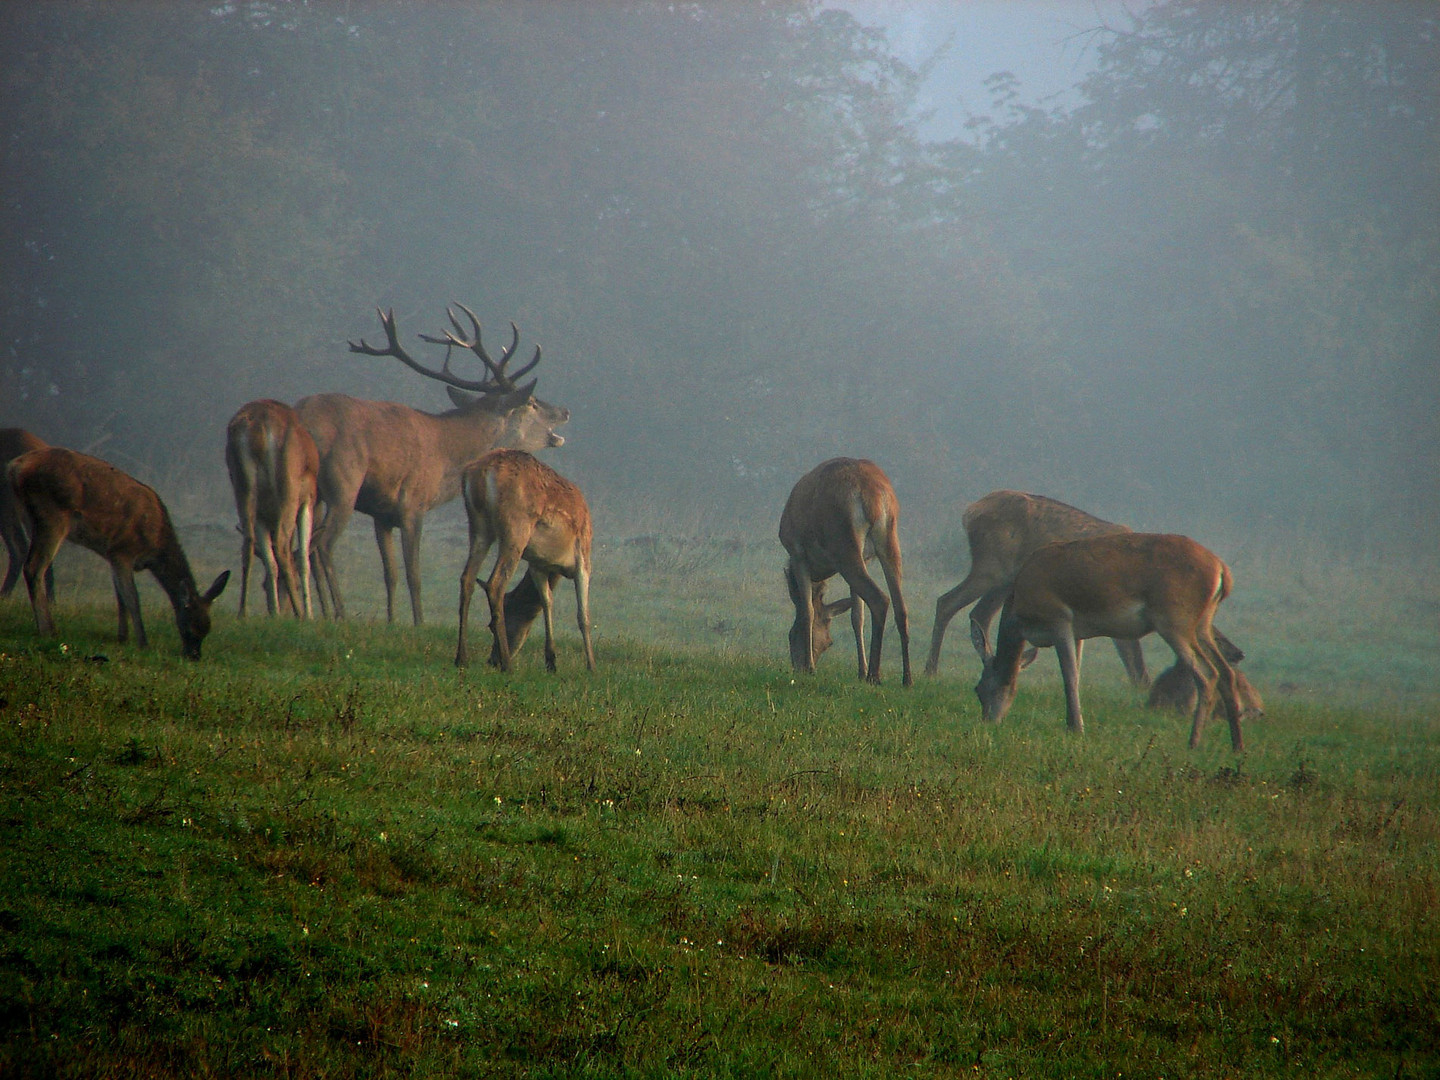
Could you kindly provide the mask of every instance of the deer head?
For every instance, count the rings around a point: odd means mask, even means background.
[[[825,582],[811,582],[811,656],[807,658],[803,656],[805,648],[800,611],[802,607],[800,603],[799,585],[791,568],[787,566],[785,572],[787,587],[797,610],[796,621],[789,634],[789,639],[792,664],[803,671],[812,667],[822,654],[834,644],[830,624],[835,616],[848,612],[853,608],[854,598],[848,597],[829,603],[824,601]]]
[[[180,635],[183,655],[188,659],[200,660],[203,640],[211,630],[211,606],[224,590],[230,577],[230,570],[220,573],[204,594],[191,592],[184,601],[175,604],[176,621]]]

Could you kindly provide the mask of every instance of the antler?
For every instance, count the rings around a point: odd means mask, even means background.
[[[421,339],[431,343],[447,345],[447,366],[449,347],[460,347],[469,350],[482,361],[491,374],[492,380],[488,385],[491,391],[497,390],[512,391],[518,389],[517,381],[537,366],[541,358],[541,347],[537,345],[532,359],[515,373],[507,373],[505,369],[518,346],[519,332],[515,323],[511,321],[512,343],[503,349],[498,363],[491,358],[482,343],[480,322],[473,311],[463,304],[455,303],[465,314],[471,323],[473,338],[467,339],[463,336],[464,332],[451,307],[447,306],[447,315],[454,330],[439,336],[420,334]]]
[[[449,368],[449,349],[443,367],[438,371],[423,365],[410,356],[399,343],[395,317],[393,309],[383,312],[376,308],[389,343],[384,349],[369,345],[363,338],[358,342],[348,342],[350,351],[371,356],[389,356],[397,359],[418,373],[462,390],[485,393],[493,392],[502,387],[492,380],[465,380],[454,374]]]

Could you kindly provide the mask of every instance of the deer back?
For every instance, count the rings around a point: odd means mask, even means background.
[[[121,561],[138,569],[148,569],[180,547],[166,508],[154,490],[101,459],[55,446],[27,453],[11,464],[14,488],[29,513],[37,519],[65,516],[70,522],[68,538],[111,561]]]
[[[1077,636],[1132,636],[1130,624],[1158,611],[1170,619],[1198,620],[1213,615],[1214,608],[1231,591],[1229,568],[1209,550],[1185,536],[1126,532],[1049,544],[1034,552],[1016,578],[1009,606],[1023,623],[1040,622],[1066,616],[1077,623]],[[1128,632],[1112,632],[1123,623]]]
[[[46,442],[23,428],[0,428],[0,465],[7,463],[16,457],[31,450],[42,449],[48,445]]]
[[[0,428],[0,533],[11,539],[23,554],[21,527],[13,490],[6,477],[9,462],[30,451],[46,448],[48,444],[28,431],[20,428]]]
[[[1108,522],[1054,499],[1017,491],[999,489],[970,504],[962,516],[962,523],[967,535],[972,563],[997,584],[1012,580],[1030,555],[1047,544],[1086,537],[1128,532],[1128,527]]]
[[[285,508],[315,501],[319,467],[318,449],[294,408],[273,399],[260,399],[241,406],[227,426],[226,460],[232,483],[238,493],[252,489],[256,497],[258,515],[271,524],[276,524]]]
[[[579,487],[524,450],[503,448],[489,451],[465,472],[464,485],[465,504],[473,525],[481,523],[491,537],[521,545],[527,561],[568,570],[581,561],[588,565],[593,541],[593,525],[588,506]]]
[[[866,459],[834,458],[820,464],[796,482],[782,513],[778,538],[792,559],[803,561],[813,580],[823,580],[837,572],[847,553],[858,544],[866,556],[887,539],[898,518],[898,500],[888,479],[879,467]]]
[[[364,489],[366,505],[356,504],[364,512],[387,514],[409,509],[423,511],[458,496],[460,472],[496,445],[516,445],[536,450],[562,441],[552,427],[568,418],[568,411],[539,407],[528,389],[513,392],[480,395],[458,407],[436,415],[393,402],[363,400],[340,394],[319,394],[301,400],[295,407],[320,453],[320,497],[331,503],[343,492]]]

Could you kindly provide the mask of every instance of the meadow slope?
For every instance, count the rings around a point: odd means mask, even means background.
[[[61,564],[60,638],[38,642],[23,598],[0,606],[0,1076],[1114,1076],[1412,1076],[1440,1071],[1440,967],[1436,589],[1317,559],[1254,560],[1221,617],[1269,706],[1235,756],[1219,722],[1196,753],[1185,750],[1186,720],[1145,710],[1106,647],[1087,654],[1085,737],[1067,737],[1053,659],[1041,658],[1003,725],[982,725],[972,691],[977,663],[957,622],[940,677],[902,690],[891,636],[884,687],[857,684],[847,629],[815,679],[793,679],[783,658],[787,614],[773,546],[656,536],[604,547],[594,588],[600,671],[585,675],[565,596],[560,674],[546,675],[531,641],[513,677],[453,668],[454,618],[421,629],[375,624],[374,553],[355,543],[348,574],[363,617],[343,626],[235,618],[229,592],[200,664],[182,662],[164,598],[145,592],[153,649],[119,648],[103,564],[80,551]],[[924,655],[934,595],[954,578],[918,556],[910,565],[915,654]],[[187,537],[200,577],[225,563],[231,540],[217,530]],[[442,546],[426,583],[431,610],[448,608],[455,571]]]

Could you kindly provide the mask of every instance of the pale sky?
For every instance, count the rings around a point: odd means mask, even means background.
[[[883,26],[898,56],[917,66],[953,35],[953,41],[926,84],[920,105],[936,114],[924,131],[931,138],[961,137],[966,113],[988,114],[991,102],[983,81],[994,72],[1008,70],[1020,78],[1022,101],[1033,104],[1067,91],[1086,74],[1095,57],[1085,30],[1122,21],[1126,5],[1118,0],[838,0],[833,6],[850,11],[862,24]]]

